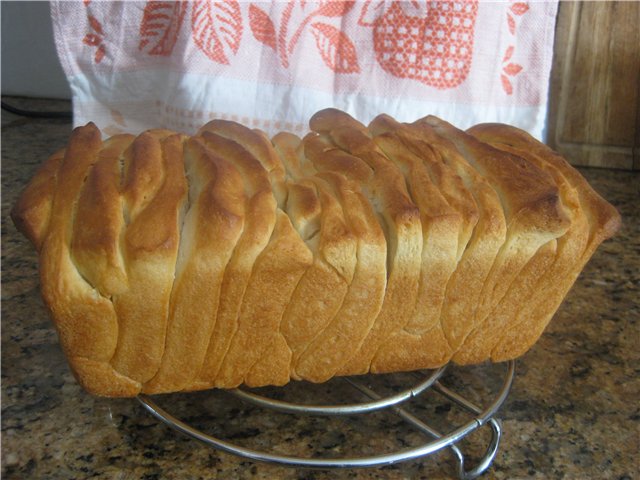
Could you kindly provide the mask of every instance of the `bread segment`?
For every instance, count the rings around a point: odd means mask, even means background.
[[[528,298],[510,311],[508,322],[501,315],[503,328],[499,329],[491,346],[491,360],[498,361],[514,358],[524,353],[537,340],[585,265],[600,243],[614,234],[620,226],[620,217],[616,210],[596,193],[584,179],[565,160],[521,130],[504,125],[482,124],[469,130],[470,134],[500,149],[517,154],[546,170],[554,177],[559,188],[571,222],[567,233],[558,239],[554,259],[548,261],[549,265],[537,278],[536,284],[528,290]]]
[[[336,110],[329,109],[316,113],[309,122],[313,130],[329,138],[337,147],[365,162],[373,172],[367,184],[363,185],[363,190],[378,213],[387,239],[387,270],[388,278],[383,306],[367,337],[360,348],[340,373],[345,374],[363,374],[371,370],[371,363],[379,347],[388,336],[403,328],[409,320],[416,300],[421,266],[420,258],[423,242],[419,211],[407,191],[404,177],[392,163],[388,161],[370,137],[364,126],[348,115]]]
[[[57,185],[57,175],[65,155],[65,150],[61,149],[49,157],[38,169],[19,197],[11,212],[11,217],[16,227],[34,246],[36,250],[40,251],[48,230],[54,196]]]
[[[483,287],[482,295],[475,313],[474,328],[478,328],[477,324],[482,324],[491,310],[504,295],[513,280],[524,266],[544,244],[565,234],[569,225],[566,210],[560,199],[557,186],[548,173],[517,155],[494,148],[437,119],[428,117],[424,121],[434,127],[436,131],[451,140],[475,169],[489,181],[500,197],[504,209],[507,226],[506,237]],[[460,363],[466,362],[464,349],[453,358]]]
[[[480,301],[485,282],[498,253],[505,241],[507,229],[504,210],[498,195],[489,182],[469,164],[452,142],[438,134],[429,124],[418,122],[407,127],[411,133],[405,141],[411,142],[413,136],[421,139],[414,148],[418,148],[421,142],[428,143],[440,161],[455,173],[463,187],[473,199],[473,203],[477,209],[477,217],[475,217],[473,209],[462,202],[462,209],[468,209],[472,212],[471,221],[477,220],[473,225],[472,233],[461,255],[456,268],[448,281],[441,316],[441,324],[452,353],[456,353],[469,333],[473,330],[475,312]]]
[[[121,237],[121,250],[127,270],[128,286],[126,291],[113,296],[112,301],[118,316],[119,327],[117,348],[111,362],[117,371],[141,383],[149,381],[158,371],[164,351],[171,293],[173,286],[183,216],[187,205],[187,184],[184,173],[183,154],[183,144],[185,137],[170,131],[150,131],[137,137],[124,156],[122,187],[123,211],[126,226]]]
[[[200,130],[201,135],[210,132],[240,144],[258,160],[267,172],[274,198],[278,204],[275,226],[268,243],[256,260],[249,278],[237,319],[237,329],[232,333],[229,344],[214,381],[215,386],[226,388],[236,386],[243,382],[255,386],[270,383],[283,384],[289,381],[291,350],[282,336],[281,327],[283,313],[302,275],[312,263],[313,256],[285,213],[287,194],[284,166],[270,141],[262,132],[249,129],[233,122],[212,121]],[[260,345],[250,353],[246,352],[248,345]],[[256,338],[261,338],[261,343],[256,343]]]
[[[87,176],[78,201],[71,244],[71,252],[73,260],[82,276],[104,296],[109,297],[122,293],[128,288],[128,280],[125,262],[120,247],[120,239],[125,223],[122,211],[122,198],[120,194],[121,172],[121,163],[124,152],[131,144],[135,137],[131,135],[119,135],[105,141],[95,164]]]
[[[354,277],[357,261],[356,251],[357,240],[348,226],[342,206],[329,186],[314,175],[307,176],[304,171],[311,172],[315,169],[299,157],[302,153],[300,138],[282,135],[272,140],[287,170],[288,183],[287,213],[313,255],[313,263],[300,280],[283,315],[282,330],[285,339],[292,350],[291,369],[292,378],[309,379],[313,376],[303,368],[298,372],[299,361],[311,342],[325,330],[340,308]]]
[[[184,218],[181,233],[181,240],[171,294],[169,316],[164,353],[159,371],[144,386],[144,392],[151,393],[172,390],[182,390],[192,382],[203,362],[215,323],[224,273],[230,258],[243,229],[245,214],[245,196],[243,179],[234,165],[206,147],[205,143],[197,137],[187,140],[184,148],[185,171],[189,184],[189,209]],[[193,307],[197,301],[198,308]]]
[[[30,218],[40,220],[42,225],[34,225],[33,231],[42,236],[35,241],[40,243],[40,270],[42,295],[55,323],[61,345],[74,372],[80,377],[91,392],[97,394],[107,394],[116,393],[123,396],[134,396],[141,388],[136,381],[117,374],[108,364],[117,346],[118,334],[118,318],[110,300],[106,298],[83,278],[73,262],[70,249],[78,199],[86,177],[97,160],[102,144],[99,131],[92,123],[86,126],[74,129],[56,174],[52,176],[56,181],[48,220],[40,216]],[[35,189],[37,196],[34,200],[42,206],[42,190]],[[27,205],[31,203],[28,199],[18,204]],[[15,211],[16,216],[20,217],[23,212]],[[54,165],[48,164],[47,170]]]
[[[419,364],[422,368],[432,368],[447,362],[451,354],[440,320],[448,280],[457,266],[458,239],[462,228],[462,215],[449,205],[432,180],[428,165],[433,161],[431,150],[425,149],[417,155],[407,148],[397,131],[403,127],[387,117],[375,119],[369,130],[379,133],[373,138],[378,146],[403,174],[409,190],[421,213],[423,244],[421,256],[421,270],[418,286],[418,295],[409,321],[404,328],[387,338],[374,357],[372,366],[377,372],[405,370]],[[403,345],[402,349],[397,348],[398,344]]]
[[[464,364],[511,359],[523,354],[537,340],[597,246],[619,228],[620,217],[564,159],[519,129],[497,124],[478,125],[464,132],[433,116],[406,125],[382,114],[367,127],[343,112],[327,108],[310,119],[311,132],[302,138],[283,132],[269,140],[264,133],[233,122],[214,120],[190,137],[167,130],[150,130],[137,136],[119,135],[103,142],[94,124],[74,129],[67,148],[51,156],[36,173],[11,212],[15,224],[39,251],[42,292],[74,375],[88,393],[115,396],[249,386],[282,385],[294,379],[321,383],[337,375],[391,372],[440,367],[449,361]]]
[[[235,166],[242,177],[246,196],[246,204],[243,230],[225,270],[220,292],[220,299],[212,333],[208,338],[208,347],[197,377],[188,388],[193,389],[212,388],[232,339],[237,331],[239,314],[245,292],[256,260],[269,242],[276,222],[276,204],[268,174],[262,163],[239,143],[212,132],[202,130],[200,137],[211,151],[224,158]]]
[[[256,261],[243,300],[238,320],[238,326],[214,383],[218,388],[232,388],[244,383],[254,386],[263,386],[265,373],[271,384],[280,385],[288,383],[290,374],[289,370],[291,351],[282,340],[280,325],[285,308],[298,282],[313,260],[311,253],[292,226],[290,220],[282,210],[278,209],[275,227],[270,241]],[[267,362],[266,369],[260,360]]]

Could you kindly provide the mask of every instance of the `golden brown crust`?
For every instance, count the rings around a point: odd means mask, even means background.
[[[57,175],[64,158],[65,150],[61,149],[46,160],[36,172],[19,197],[11,212],[11,217],[18,230],[33,244],[37,251],[40,251],[45,236],[48,228],[54,194],[57,183]]]
[[[494,261],[506,237],[506,222],[500,198],[489,182],[469,164],[467,160],[449,139],[438,134],[432,126],[424,122],[418,122],[409,126],[405,141],[410,143],[417,135],[427,141],[435,153],[436,162],[429,162],[436,165],[440,163],[460,178],[457,187],[466,190],[473,200],[473,205],[469,206],[465,197],[461,197],[461,213],[469,215],[466,219],[463,215],[463,223],[468,227],[473,224],[472,232],[455,269],[448,282],[441,317],[442,328],[452,353],[457,352],[465,338],[474,327],[475,311],[481,299],[481,293]],[[452,191],[448,197],[453,198]],[[448,187],[456,185],[449,183]]]
[[[411,195],[420,210],[423,235],[422,266],[418,286],[418,294],[410,320],[403,329],[396,332],[385,341],[376,354],[372,362],[372,368],[379,372],[413,369],[417,364],[422,368],[430,368],[446,363],[451,354],[440,320],[441,312],[445,296],[447,283],[457,264],[458,237],[462,226],[462,216],[450,206],[432,181],[427,162],[407,148],[397,132],[401,125],[387,125],[392,130],[380,134],[374,137],[375,142],[404,175]],[[400,350],[397,345],[404,346]]]
[[[82,276],[104,296],[109,297],[122,292],[128,288],[128,281],[126,267],[120,246],[120,239],[125,223],[120,193],[121,173],[121,157],[135,138],[131,135],[118,135],[105,142],[92,169],[85,180],[77,205],[71,244],[71,252],[73,260]]]
[[[276,203],[267,172],[259,160],[239,143],[209,131],[203,131],[200,135],[210,149],[235,165],[243,177],[247,198],[243,231],[225,271],[220,294],[220,301],[214,327],[203,363],[196,380],[190,388],[211,388],[238,327],[238,317],[246,289],[256,260],[271,238],[276,219]]]
[[[349,154],[359,158],[369,166],[373,172],[368,182],[362,188],[379,216],[387,238],[387,262],[388,278],[383,305],[368,335],[358,351],[340,371],[341,374],[363,374],[371,370],[371,363],[378,349],[388,336],[402,329],[409,320],[417,297],[423,239],[419,211],[408,193],[403,175],[398,170],[385,156],[372,140],[364,126],[345,113],[332,109],[328,109],[317,113],[310,119],[310,125],[313,130],[329,138],[337,147]]]
[[[386,283],[386,242],[382,230],[368,201],[361,193],[357,192],[357,188],[341,175],[334,172],[324,172],[316,175],[336,196],[342,204],[345,218],[356,241],[356,257],[357,261],[353,275],[339,309],[324,329],[317,333],[304,349],[294,367],[297,377],[314,382],[323,382],[334,376],[356,353],[366,338],[382,307]]]
[[[280,323],[287,304],[298,282],[313,260],[312,254],[293,228],[288,217],[282,210],[278,209],[274,231],[268,245],[257,259],[246,290],[238,320],[238,328],[232,340],[215,381],[215,386],[221,388],[233,388],[244,382],[252,386],[263,386],[265,369],[261,365],[264,361],[273,366],[289,365],[291,350],[281,340]],[[271,384],[283,384],[289,381],[289,369],[277,370],[270,371]]]
[[[123,206],[126,227],[121,237],[121,248],[128,275],[128,289],[112,298],[118,317],[119,328],[118,345],[111,362],[117,371],[141,383],[149,381],[158,372],[164,351],[170,299],[180,239],[181,218],[187,198],[187,187],[182,160],[184,136],[167,131],[161,132],[143,132],[131,145],[124,158],[122,190]]]
[[[100,362],[82,357],[68,357],[73,372],[80,385],[88,392],[94,395],[109,397],[132,397],[138,395],[141,390],[141,384],[115,371],[109,363],[105,362]]]
[[[525,352],[537,340],[596,247],[619,228],[620,217],[566,161],[526,133],[506,125],[484,124],[463,132],[432,116],[405,125],[381,114],[367,128],[346,114],[329,108],[311,118],[312,132],[302,138],[283,132],[270,141],[263,133],[229,121],[212,121],[191,138],[166,130],[152,130],[135,137],[121,134],[104,142],[93,124],[73,130],[68,147],[47,159],[11,211],[15,224],[39,250],[43,293],[74,375],[86,390],[96,395],[125,396],[220,387],[282,385],[293,379],[321,382],[338,375],[434,368],[451,361],[463,364],[511,359]]]
[[[180,245],[171,295],[169,315],[164,352],[160,369],[152,379],[145,383],[143,390],[147,393],[182,390],[190,384],[203,364],[216,318],[224,273],[243,228],[246,202],[243,178],[234,166],[206,146],[202,140],[196,137],[188,140],[185,145],[185,168],[190,188],[190,205],[183,221]],[[199,305],[194,309],[194,301],[197,297]]]
[[[274,138],[274,144],[282,159],[289,179],[287,183],[288,192],[286,210],[296,229],[311,251],[314,262],[301,278],[285,310],[282,321],[282,333],[292,352],[291,365],[291,377],[310,379],[306,371],[297,372],[299,361],[311,342],[326,329],[339,310],[352,281],[357,262],[356,251],[357,240],[348,228],[342,206],[329,187],[314,175],[307,177],[305,171],[314,172],[314,168],[302,159],[303,151],[299,138],[290,136],[285,138]]]
[[[514,316],[514,308],[510,309],[508,322],[497,334],[491,349],[491,360],[498,361],[517,357],[529,349],[541,334],[586,263],[600,243],[614,234],[620,226],[620,217],[616,210],[596,193],[578,172],[557,154],[521,130],[504,125],[484,124],[470,129],[469,133],[503,150],[516,153],[552,173],[559,187],[571,219],[571,226],[565,235],[558,239],[555,257],[534,286],[528,289],[529,299],[525,302],[521,301]]]

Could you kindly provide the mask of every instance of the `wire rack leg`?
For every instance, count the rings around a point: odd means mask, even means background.
[[[472,480],[483,474],[490,466],[494,459],[498,450],[501,437],[501,429],[499,421],[492,418],[488,423],[492,432],[491,439],[484,455],[475,467],[465,472],[465,459],[464,455],[458,446],[454,443],[448,446],[453,452],[456,458],[457,464],[457,475],[460,480]],[[404,421],[423,433],[429,436],[437,439],[442,438],[442,434],[419,419],[401,407],[394,406],[390,409],[404,420]],[[346,377],[344,380],[366,396],[374,400],[378,400],[382,397],[371,389],[361,383]],[[465,400],[467,409],[469,407],[476,413],[480,413],[479,409],[469,402]]]

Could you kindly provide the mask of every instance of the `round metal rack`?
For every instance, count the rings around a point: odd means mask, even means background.
[[[507,397],[514,377],[515,362],[511,361],[501,365],[486,364],[484,368],[506,368],[501,386],[486,402],[486,406],[477,406],[462,395],[443,385],[441,379],[447,370],[446,366],[425,375],[415,373],[417,380],[414,385],[390,396],[383,396],[364,384],[361,377],[347,377],[341,378],[368,399],[360,403],[317,405],[296,403],[272,399],[246,390],[236,389],[227,392],[261,408],[292,414],[339,416],[363,415],[371,412],[387,410],[392,412],[430,440],[419,446],[381,454],[340,458],[307,458],[283,455],[271,452],[253,450],[210,435],[184,422],[161,407],[150,396],[138,395],[138,400],[151,415],[172,428],[211,447],[250,459],[295,467],[312,468],[351,468],[380,466],[427,457],[447,447],[452,451],[457,463],[457,476],[461,479],[472,479],[479,476],[488,469],[497,453],[501,437],[501,422],[493,417]],[[443,432],[431,426],[408,411],[400,405],[411,400],[417,401],[426,392],[434,392],[451,404],[456,405],[468,415],[468,420]],[[472,469],[465,469],[465,457],[457,443],[475,430],[484,426],[490,429],[491,436],[483,456]]]

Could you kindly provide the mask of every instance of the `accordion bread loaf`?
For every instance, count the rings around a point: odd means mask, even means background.
[[[537,340],[598,245],[617,231],[621,218],[563,158],[521,130],[501,124],[481,124],[464,132],[433,116],[406,125],[382,114],[366,126],[339,110],[326,109],[310,118],[311,132],[303,138],[284,132],[270,140],[264,133],[230,121],[214,120],[191,137],[167,130],[151,130],[136,136],[123,134],[104,141],[93,123],[74,129],[67,148],[46,159],[11,211],[14,222],[39,251],[42,294],[73,372],[84,389],[96,395],[117,396],[248,386],[282,385],[292,380],[325,381],[335,376],[435,368],[450,362],[465,364],[512,359],[524,354]]]

